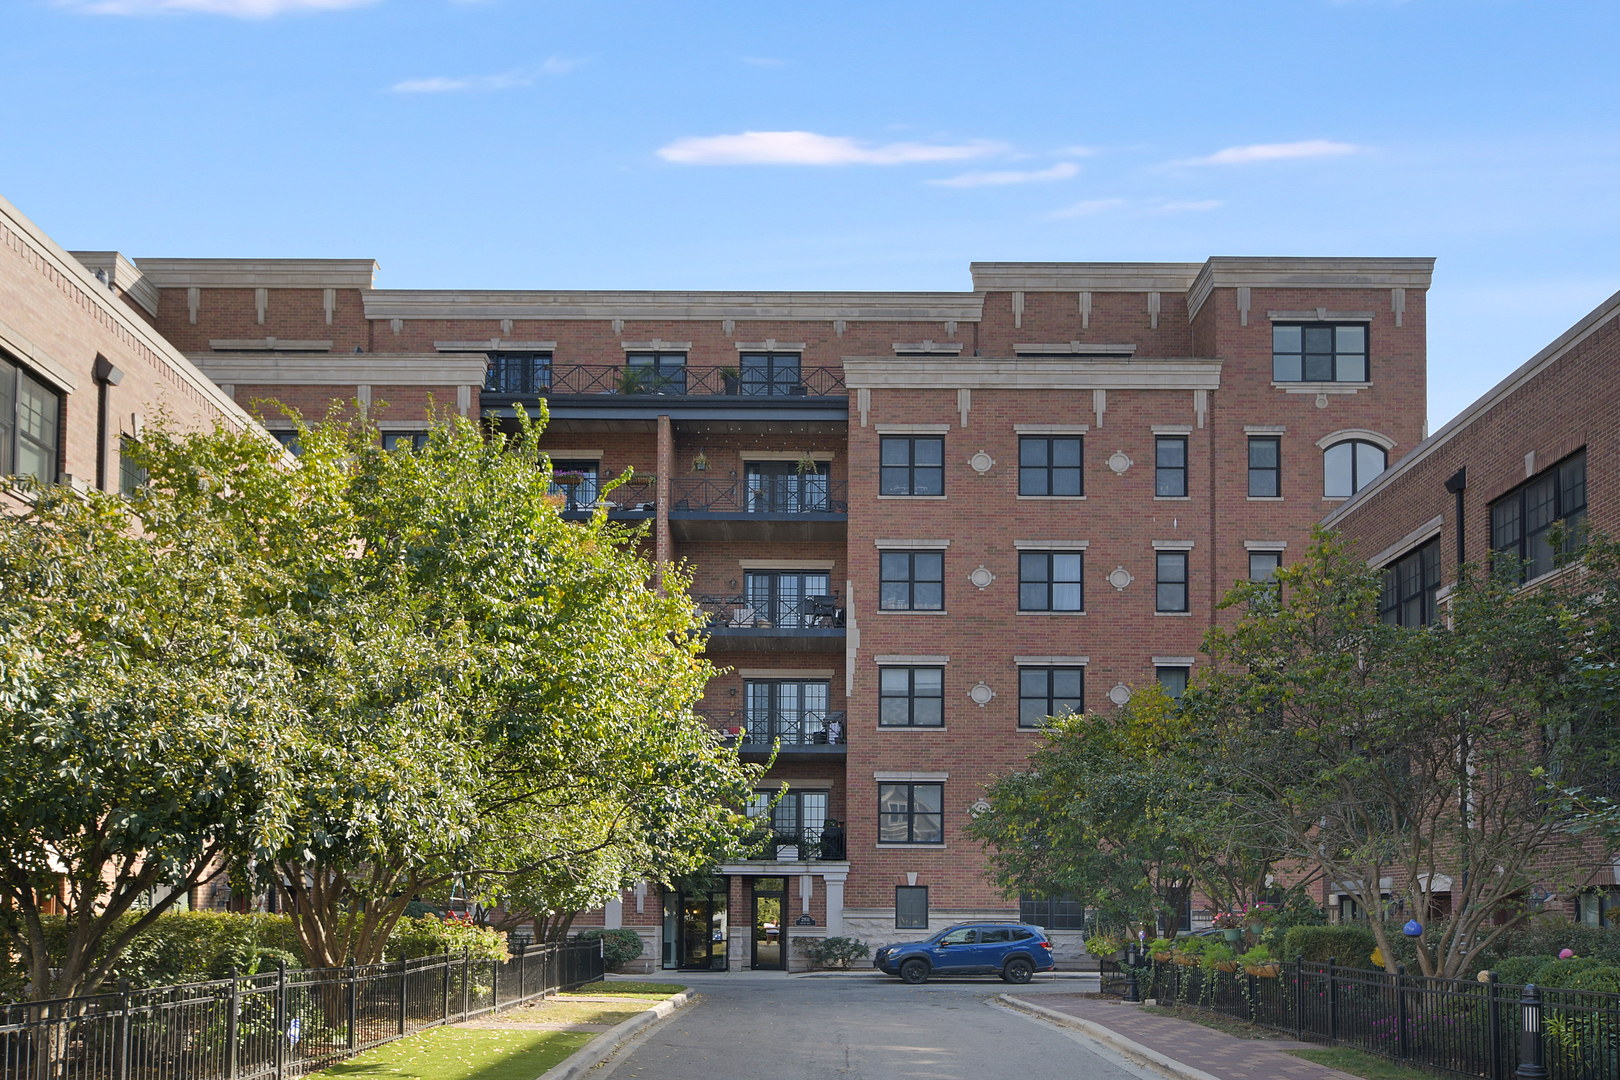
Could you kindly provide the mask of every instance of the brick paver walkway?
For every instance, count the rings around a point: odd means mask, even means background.
[[[1305,1060],[1284,1051],[1314,1046],[1289,1039],[1242,1039],[1189,1021],[1143,1012],[1139,1007],[1108,1000],[1071,995],[1043,993],[1017,999],[1101,1025],[1121,1036],[1183,1064],[1225,1080],[1248,1080],[1252,1078],[1285,1077],[1294,1080],[1358,1080],[1348,1074]]]

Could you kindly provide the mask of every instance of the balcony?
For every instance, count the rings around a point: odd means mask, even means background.
[[[747,857],[749,861],[789,862],[842,861],[847,858],[844,829],[836,822],[828,819],[821,828],[784,831],[773,829],[762,829],[751,838]]]
[[[554,364],[539,362],[521,366],[491,364],[484,393],[522,397],[566,395],[653,395],[687,397],[720,397],[749,399],[824,397],[847,397],[842,367],[801,367],[795,372],[745,370],[735,375],[724,375],[720,367],[681,367],[673,370],[621,364]]]
[[[711,650],[744,651],[842,652],[846,637],[844,601],[835,593],[830,595],[795,596],[699,595],[696,601],[709,620],[706,632]]]
[[[846,537],[848,517],[848,483],[815,473],[804,476],[755,476],[732,480],[686,479],[672,481],[671,532],[677,540],[739,540],[840,541]]]
[[[589,519],[598,508],[606,508],[610,520],[634,523],[656,518],[656,481],[651,478],[636,477],[622,483],[600,496],[598,482],[593,478],[587,483],[557,487],[556,493],[565,500],[560,512],[565,520],[578,521]]]
[[[842,759],[847,753],[847,734],[845,711],[808,711],[798,714],[789,714],[732,710],[703,709],[696,712],[725,737],[728,744],[737,746],[741,757],[757,760],[768,758],[775,748],[778,760],[836,757]]]

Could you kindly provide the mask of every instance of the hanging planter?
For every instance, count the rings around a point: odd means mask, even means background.
[[[818,471],[818,464],[812,455],[807,451],[802,451],[796,463],[796,471],[801,475],[808,473],[813,474]]]
[[[692,460],[692,467],[695,472],[704,472],[708,470],[710,462],[705,453],[701,452]]]

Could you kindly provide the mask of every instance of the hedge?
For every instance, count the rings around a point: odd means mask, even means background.
[[[633,930],[622,928],[618,929],[596,929],[584,931],[573,937],[574,941],[594,941],[600,938],[603,942],[603,951],[605,966],[611,970],[617,970],[624,964],[641,956],[643,951],[643,942],[640,936]]]
[[[1306,961],[1324,963],[1333,958],[1341,966],[1369,969],[1374,967],[1370,954],[1377,948],[1376,938],[1370,929],[1361,926],[1340,924],[1329,926],[1293,926],[1284,935],[1282,956],[1289,961],[1302,955]]]

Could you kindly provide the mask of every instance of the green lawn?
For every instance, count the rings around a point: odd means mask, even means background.
[[[1341,1047],[1285,1051],[1303,1059],[1371,1080],[1435,1080],[1434,1074],[1396,1063],[1380,1057],[1349,1048]]]
[[[673,983],[626,981],[604,981],[586,985],[575,991],[560,993],[554,996],[563,999],[574,997],[609,997],[666,999],[687,989],[686,985]]]
[[[594,1038],[591,1032],[477,1029],[445,1025],[387,1044],[327,1069],[316,1075],[365,1077],[380,1080],[533,1080]]]

